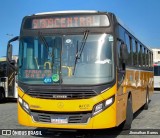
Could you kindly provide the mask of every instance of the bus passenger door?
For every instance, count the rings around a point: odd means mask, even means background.
[[[8,84],[8,97],[14,97],[14,93],[15,83],[15,70],[9,66],[7,66],[7,70]],[[15,62],[13,59],[13,62],[11,64],[15,66]]]
[[[12,48],[12,44],[10,43],[15,43],[13,44],[17,45],[16,41],[20,39],[19,38],[18,36],[16,37],[15,37],[8,41],[7,50],[7,58],[6,56],[7,62],[7,70],[8,86],[8,93],[7,97],[17,98],[18,96],[17,90],[15,89],[16,85],[15,74],[16,76],[17,67],[17,63],[16,65],[18,57],[15,56],[15,58],[12,54],[13,50]]]

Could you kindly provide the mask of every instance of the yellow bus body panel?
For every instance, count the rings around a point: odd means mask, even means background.
[[[105,91],[100,95],[97,96],[93,98],[88,99],[68,100],[57,100],[33,98],[25,94],[20,90],[22,89],[18,89],[19,95],[23,100],[29,104],[31,110],[38,110],[43,112],[44,111],[50,111],[60,113],[69,113],[89,111],[92,112],[94,105],[103,101],[109,98],[115,94],[116,90],[116,86],[115,86],[106,91],[105,93]],[[116,125],[116,97],[115,100],[113,104],[109,107],[103,111],[96,115],[90,118],[87,123],[64,124],[43,123],[39,122],[34,122],[34,121],[31,116],[27,113],[22,108],[18,102],[18,122],[23,125],[28,126],[38,127],[57,128],[79,129],[97,129],[115,127]],[[83,104],[84,106],[84,107],[82,106]]]
[[[35,127],[58,128],[75,129],[97,129],[108,128],[115,127],[116,125],[116,117],[115,103],[107,109],[95,116],[89,119],[87,123],[85,124],[58,124],[46,123],[34,122],[31,116],[24,111],[18,103],[18,121],[21,125]]]
[[[54,128],[77,129],[96,129],[109,128],[117,126],[121,124],[126,118],[126,113],[127,103],[128,93],[130,92],[132,96],[132,106],[133,112],[136,112],[143,105],[144,105],[146,98],[146,91],[148,86],[149,97],[153,94],[154,89],[153,84],[153,72],[146,71],[140,70],[127,69],[125,78],[123,82],[117,90],[117,83],[115,83],[115,85],[109,89],[104,90],[101,94],[92,98],[88,99],[63,100],[47,99],[34,98],[26,94],[19,88],[18,89],[18,93],[21,98],[26,102],[29,104],[30,109],[36,111],[36,110],[44,112],[49,111],[55,113],[53,112],[60,113],[67,113],[86,112],[84,111],[92,112],[93,109],[95,105],[109,98],[114,95],[115,96],[115,100],[113,104],[109,107],[103,111],[96,115],[90,118],[87,123],[83,124],[84,123],[70,124],[71,123],[65,124],[58,124],[48,123],[34,122],[34,121],[30,115],[26,113],[18,103],[18,122],[23,125],[28,126],[39,127]]]

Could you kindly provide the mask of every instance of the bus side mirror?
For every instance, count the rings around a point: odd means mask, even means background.
[[[7,49],[7,58],[9,62],[12,60],[12,44],[8,44]]]
[[[122,60],[127,60],[128,58],[128,52],[127,45],[125,44],[121,44],[121,47],[120,48]]]
[[[8,41],[7,50],[7,54],[6,52],[7,57],[6,58],[9,65],[16,70],[17,68],[13,65],[11,64],[12,60],[12,47],[13,47],[11,43],[15,41],[19,40],[19,37],[17,36]]]

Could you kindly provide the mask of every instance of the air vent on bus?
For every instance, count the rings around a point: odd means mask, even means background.
[[[47,112],[45,113],[37,112],[33,110],[32,112],[31,110],[31,116],[33,117],[34,121],[39,122],[48,123],[52,123],[51,119],[52,120],[54,118],[66,118],[68,120],[67,123],[72,123],[70,124],[75,123],[87,123],[89,118],[91,117],[91,113],[70,113],[72,114],[66,113],[66,114],[64,113],[60,114],[62,113],[57,114],[59,113],[54,114],[56,113],[47,113]]]
[[[60,90],[62,91],[58,90],[30,90],[26,93],[32,97],[40,98],[45,99],[85,99],[93,97],[97,95],[97,93],[95,91],[91,90]]]
[[[49,115],[39,114],[38,115],[38,120],[41,122],[50,122],[51,120],[50,116]]]

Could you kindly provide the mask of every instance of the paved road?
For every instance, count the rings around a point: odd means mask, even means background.
[[[137,112],[134,116],[134,119],[132,125],[132,129],[160,129],[160,91],[155,91],[153,97],[152,95],[148,110],[141,110]],[[109,137],[113,138],[114,137],[123,138],[128,137],[133,138],[142,137],[146,138],[147,137],[158,137],[160,138],[160,135],[152,135],[148,136],[144,135],[121,135],[117,134],[113,136],[114,135],[109,135],[109,136],[106,134],[113,134],[110,132],[116,130],[114,129],[109,130],[93,131],[95,132],[91,131],[92,132],[87,131],[73,132],[75,131],[67,132],[59,132],[54,130],[50,130],[46,133],[48,134],[52,134],[54,138],[102,138]],[[0,129],[31,129],[30,127],[26,127],[22,126],[17,123],[17,105],[15,100],[12,100],[12,101],[0,104]],[[12,136],[0,136],[0,138],[7,137],[14,137]],[[37,130],[36,128],[32,128],[32,129]],[[18,136],[21,137],[25,137],[23,136]],[[29,136],[32,137],[36,137],[34,136]]]

